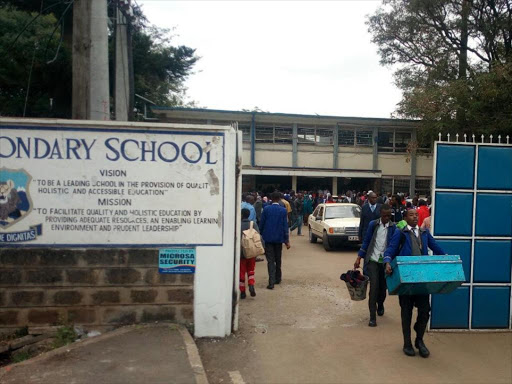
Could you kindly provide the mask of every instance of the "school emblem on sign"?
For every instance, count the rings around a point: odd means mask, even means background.
[[[32,178],[24,169],[13,170],[15,169],[0,168],[0,230],[5,229],[22,220],[32,211],[33,205],[28,188]],[[35,239],[42,231],[42,225],[31,227],[27,231],[12,233],[4,233],[0,232],[0,242],[14,242]]]

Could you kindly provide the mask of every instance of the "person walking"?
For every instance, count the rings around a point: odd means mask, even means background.
[[[421,199],[418,204],[419,204],[419,207],[417,208],[418,216],[418,225],[421,227],[425,219],[430,216],[430,213],[425,200]]]
[[[245,258],[241,248],[240,265],[240,272],[239,283],[240,295],[241,299],[246,299],[246,290],[245,279],[247,274],[248,280],[249,290],[252,298],[256,296],[255,287],[255,277],[254,279],[255,272],[256,258]],[[241,239],[243,236],[243,232],[250,229],[251,224],[251,220],[249,220],[250,212],[248,209],[245,208],[241,210]],[[256,222],[253,222],[253,228],[259,233],[259,228]]]
[[[370,222],[379,218],[380,216],[380,211],[382,204],[377,203],[377,196],[374,192],[368,193],[368,203],[365,203],[362,208],[359,226],[359,239],[361,242],[364,240],[364,236],[367,232],[368,228]]]
[[[256,212],[254,206],[253,207],[254,201],[254,197],[250,194],[244,194],[242,197],[243,202],[241,204],[241,208],[244,209],[244,208],[249,210],[250,212],[249,220],[252,221],[256,221]]]
[[[261,215],[263,208],[263,203],[262,198],[260,194],[258,194],[256,198],[256,200],[253,206],[255,210],[256,218],[256,222],[259,223],[261,216]]]
[[[418,214],[415,209],[411,209],[406,212],[405,219],[407,225],[401,232],[396,230],[384,254],[385,273],[389,275],[393,273],[390,263],[397,256],[413,256],[428,255],[429,248],[433,251],[434,255],[445,255],[444,250],[440,247],[427,229],[420,229],[418,226]],[[430,310],[429,295],[399,295],[399,302],[401,309],[401,317],[403,337],[404,341],[403,352],[408,356],[415,356],[415,352],[412,346],[411,335],[411,325],[413,308],[417,306],[418,310],[417,320],[413,328],[416,332],[415,346],[419,351],[420,356],[425,358],[429,356],[430,352],[424,343],[423,338],[430,315]]]
[[[298,193],[296,199],[292,202],[293,208],[294,206],[295,221],[292,226],[291,225],[290,232],[291,232],[296,229],[297,229],[297,235],[299,236],[303,236],[302,233],[302,228],[304,217],[303,205],[304,203],[303,198],[301,193]]]
[[[260,228],[263,239],[265,243],[265,250],[268,266],[269,283],[266,289],[274,289],[274,284],[280,284],[282,277],[281,263],[282,261],[282,248],[283,242],[289,250],[290,249],[289,234],[287,219],[287,213],[286,209],[280,206],[281,194],[277,191],[272,193],[271,197],[272,201],[271,205],[264,208],[262,214],[260,222]]]
[[[383,261],[383,255],[396,229],[395,223],[391,222],[391,209],[388,204],[381,207],[381,218],[370,222],[368,229],[354,265],[355,270],[360,268],[360,260],[364,259],[364,265],[370,279],[370,284],[369,301],[368,301],[370,316],[369,327],[377,327],[376,314],[380,316],[384,316],[384,303],[386,296],[386,284]]]
[[[401,198],[397,195],[393,195],[391,199],[391,208],[392,210],[391,215],[391,220],[395,223],[397,223],[403,220],[405,212],[405,208],[402,206],[401,202]]]
[[[311,196],[311,195],[306,194],[306,195],[303,202],[304,224],[305,225],[309,224],[308,223],[308,220],[310,215],[313,211],[313,202]]]

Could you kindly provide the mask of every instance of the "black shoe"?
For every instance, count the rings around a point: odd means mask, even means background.
[[[415,356],[415,352],[412,346],[413,345],[404,345],[403,350],[404,354],[408,356]]]
[[[371,327],[376,327],[377,325],[376,320],[374,319],[370,319],[368,326]]]
[[[384,307],[385,306],[381,305],[379,306],[378,307],[377,312],[378,316],[383,316],[385,311],[384,308]]]
[[[422,339],[416,339],[415,342],[415,346],[419,351],[420,356],[424,358],[425,358],[429,357],[430,353],[428,349],[425,345]]]
[[[240,295],[241,299],[245,299],[246,297],[246,293],[244,290]]]
[[[266,288],[271,290],[274,289],[274,284],[269,284]]]
[[[249,289],[251,297],[255,297],[256,295],[256,294],[255,290],[254,285],[249,285]]]

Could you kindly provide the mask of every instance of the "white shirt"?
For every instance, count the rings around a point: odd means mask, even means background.
[[[412,231],[417,238],[419,234],[418,230],[418,227],[416,226],[417,227],[412,227],[409,225],[407,225],[407,229],[408,227],[409,231]]]
[[[376,230],[374,245],[370,259],[376,262],[379,262],[379,260],[384,253],[386,248],[387,238],[387,234],[389,226],[389,222],[383,225],[379,219],[377,231]]]

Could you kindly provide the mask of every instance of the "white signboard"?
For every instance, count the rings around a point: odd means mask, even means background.
[[[0,132],[0,247],[30,246],[87,247],[128,247],[133,246],[156,247],[182,245],[222,245],[223,226],[224,152],[224,133],[218,132],[99,129],[77,128],[1,127]]]

